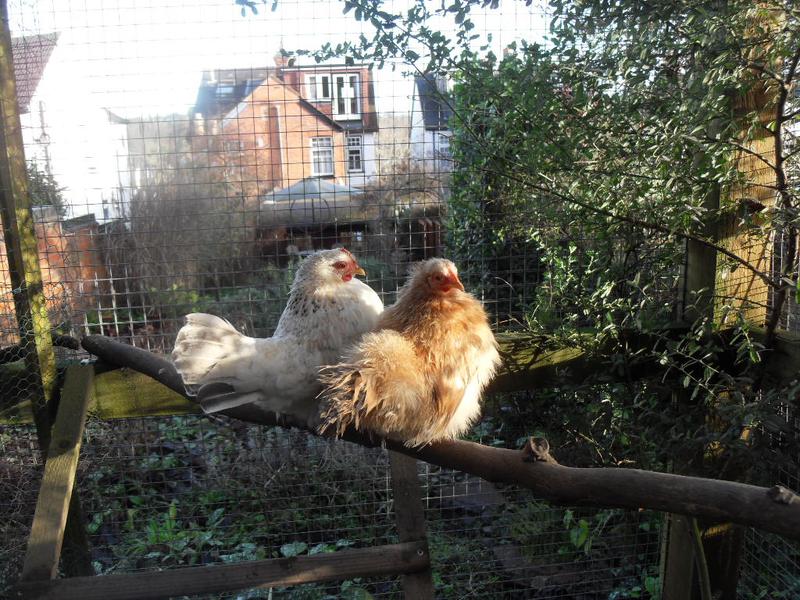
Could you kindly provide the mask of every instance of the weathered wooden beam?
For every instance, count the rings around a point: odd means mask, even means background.
[[[135,417],[168,416],[186,414],[202,414],[200,407],[185,396],[138,372],[128,369],[118,369],[98,374],[95,378],[93,400],[88,409],[92,416],[106,420]]]
[[[75,365],[68,368],[59,408],[53,430],[40,491],[37,502],[22,573],[22,579],[27,580],[54,578],[57,574],[60,555],[75,478],[93,376],[93,368],[89,365]]]
[[[200,407],[184,396],[172,390],[150,377],[129,369],[116,369],[96,375],[93,382],[93,393],[87,410],[91,416],[106,420],[155,416],[171,416],[191,414],[202,414]],[[31,404],[29,399],[0,410],[0,424],[9,425],[26,425],[32,422]]]
[[[348,549],[329,554],[244,562],[236,564],[184,568],[157,572],[145,572],[92,577],[82,577],[21,583],[13,591],[13,597],[28,600],[152,600],[181,596],[203,595],[254,588],[281,587],[311,583],[342,580],[358,577],[393,576],[425,569],[429,563],[427,546],[420,542],[408,542],[361,549]]]

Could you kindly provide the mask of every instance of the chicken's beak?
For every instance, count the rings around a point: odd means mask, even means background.
[[[452,286],[453,287],[457,288],[462,291],[466,291],[462,283],[459,278],[457,274],[451,274],[449,278],[448,279]]]
[[[366,273],[362,267],[358,266],[354,272],[354,275],[360,275],[358,276],[366,277]]]

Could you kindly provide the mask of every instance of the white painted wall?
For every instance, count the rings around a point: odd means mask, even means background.
[[[410,159],[424,172],[434,174],[452,170],[452,163],[449,147],[452,134],[451,130],[439,130],[433,131],[425,129],[421,101],[415,84],[412,100],[410,143]]]
[[[26,159],[37,161],[40,168],[44,169],[48,154],[51,171],[57,183],[64,188],[63,194],[68,208],[67,218],[93,213],[99,222],[119,217],[128,198],[119,189],[128,187],[126,126],[109,122],[107,111],[95,100],[101,96],[94,93],[93,86],[102,85],[102,81],[93,81],[90,72],[92,61],[81,54],[87,51],[87,47],[69,43],[70,32],[62,32],[46,66],[30,103],[28,112],[21,116]],[[42,120],[47,136],[43,137]]]

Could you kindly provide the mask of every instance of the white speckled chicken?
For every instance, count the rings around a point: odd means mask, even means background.
[[[290,414],[306,421],[317,417],[317,394],[321,388],[318,378],[319,366],[339,361],[341,352],[374,327],[383,309],[382,301],[372,289],[354,277],[365,273],[346,249],[322,250],[306,258],[299,267],[292,285],[287,305],[271,338],[253,338],[241,334],[228,322],[211,314],[196,313],[187,315],[185,324],[178,334],[172,359],[189,393],[196,396],[204,412],[216,412],[249,403],[257,403],[265,409],[280,414]]]
[[[479,417],[481,392],[491,378],[500,360],[495,339],[489,326],[487,316],[480,302],[465,291],[454,264],[445,259],[432,259],[415,265],[408,280],[399,291],[396,303],[386,309],[380,317],[376,331],[366,334],[356,346],[346,353],[342,363],[325,369],[322,378],[326,386],[321,395],[322,432],[332,427],[339,434],[350,425],[416,446],[444,439],[451,439],[465,432]]]

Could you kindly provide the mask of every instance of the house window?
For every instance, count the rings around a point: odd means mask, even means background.
[[[244,143],[239,140],[224,140],[223,147],[226,152],[232,153],[236,153],[244,150]]]
[[[359,76],[356,74],[340,74],[334,76],[334,81],[335,101],[333,104],[333,113],[335,118],[344,119],[354,119],[360,117],[359,106]]]
[[[306,76],[306,97],[310,100],[319,102],[326,101],[330,101],[332,98],[331,91],[332,93],[330,75],[315,74]]]
[[[435,138],[435,146],[434,151],[437,158],[442,159],[447,159],[451,158],[450,139],[449,135],[441,133],[436,133]]]
[[[316,137],[311,139],[311,155],[312,175],[317,176],[328,176],[334,174],[333,155],[333,145],[331,137]]]
[[[347,150],[348,172],[364,172],[363,157],[363,136],[347,136]]]

